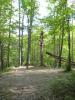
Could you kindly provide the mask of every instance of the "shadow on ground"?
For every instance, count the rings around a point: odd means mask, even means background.
[[[3,73],[0,78],[0,100],[40,100],[38,99],[41,93],[42,92],[46,91],[48,85],[48,81],[49,82],[55,78],[53,77],[55,77],[59,74],[61,70],[44,69],[41,69],[37,68],[39,69],[34,69],[26,70],[26,68],[22,67],[18,67],[20,68],[16,68],[9,72]]]

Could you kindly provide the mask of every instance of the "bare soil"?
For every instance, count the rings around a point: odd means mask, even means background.
[[[10,72],[6,72],[0,75],[0,100],[39,100],[40,94],[46,91],[48,85],[48,81],[49,82],[55,78],[60,72],[60,70],[46,69],[32,69],[26,70],[25,68],[21,67],[14,69],[11,71]],[[43,100],[42,98],[41,100]]]

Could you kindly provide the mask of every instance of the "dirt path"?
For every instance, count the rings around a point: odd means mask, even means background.
[[[36,97],[39,96],[40,93],[45,91],[46,87],[47,87],[47,83],[51,81],[59,72],[61,70],[57,70],[43,69],[35,69],[27,70],[24,68],[17,68],[19,69],[15,69],[10,72],[5,73],[0,76],[0,100],[36,100]],[[38,98],[37,100],[39,100]]]

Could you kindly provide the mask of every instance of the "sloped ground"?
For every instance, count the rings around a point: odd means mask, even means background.
[[[56,70],[44,69],[35,69],[27,70],[24,68],[16,68],[18,69],[14,69],[10,72],[7,72],[1,75],[0,78],[0,100],[39,100],[39,99],[41,95],[40,95],[41,93],[46,92],[46,91],[49,81],[53,80],[54,76],[55,78],[57,74],[58,74],[60,70]]]

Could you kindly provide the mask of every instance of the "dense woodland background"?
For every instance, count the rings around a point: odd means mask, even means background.
[[[53,68],[64,68],[67,70],[71,70],[71,67],[74,67],[75,63],[75,34],[74,36],[75,28],[75,3],[73,0],[70,4],[68,0],[46,0],[46,1],[48,4],[48,15],[41,18],[39,16],[39,4],[38,0],[18,0],[17,5],[16,7],[14,1],[15,0],[0,0],[0,69],[2,70],[9,67],[16,66],[14,67],[20,66],[24,66],[26,65],[28,69],[28,65],[33,65],[36,67],[42,65],[40,66],[47,66]],[[53,55],[48,54],[47,52],[51,53]]]
[[[0,0],[0,100],[75,100],[75,0]],[[40,13],[40,6],[43,7],[45,6],[46,10],[43,9]],[[45,4],[44,6],[42,1],[44,1],[46,5]],[[41,16],[42,14],[41,13],[43,12],[43,16]]]

